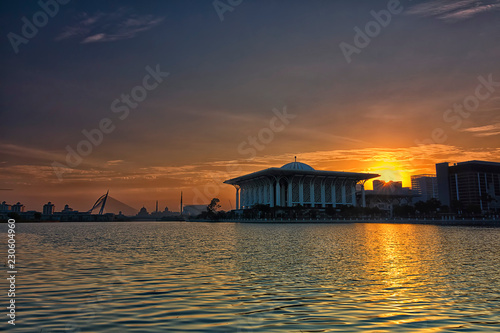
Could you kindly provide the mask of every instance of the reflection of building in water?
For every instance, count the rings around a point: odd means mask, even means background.
[[[471,206],[477,207],[483,212],[500,210],[500,163],[473,160],[454,164],[450,167],[448,162],[436,164],[436,169],[439,197],[442,204],[450,206],[466,207]]]
[[[236,188],[236,209],[248,209],[260,204],[272,207],[291,207],[299,205],[310,208],[318,208],[335,207],[339,205],[365,205],[364,198],[364,183],[369,179],[380,176],[376,174],[316,170],[306,164],[294,161],[279,168],[270,168],[225,181],[224,183],[232,185]],[[360,184],[360,203],[357,202],[356,193],[356,184]]]
[[[416,199],[423,201],[426,201],[432,198],[438,198],[438,194],[437,179],[436,175],[432,174],[422,174],[418,175],[411,175],[411,187],[414,192],[420,196]]]

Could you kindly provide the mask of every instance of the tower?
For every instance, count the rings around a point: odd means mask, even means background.
[[[183,213],[183,192],[181,191],[180,206],[180,215],[184,214]]]

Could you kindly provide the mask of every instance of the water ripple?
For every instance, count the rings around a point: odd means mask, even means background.
[[[358,224],[320,225],[250,224],[158,223],[89,223],[19,224],[17,237],[19,268],[17,298],[18,323],[13,331],[62,332],[359,332],[500,332],[500,230],[494,228],[446,227],[422,225]],[[1,247],[6,239],[6,226],[1,226]]]

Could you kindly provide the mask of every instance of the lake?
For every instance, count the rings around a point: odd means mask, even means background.
[[[16,327],[7,324],[6,310],[8,286],[4,277],[1,281],[3,310],[0,328],[21,332],[491,332],[500,331],[500,228],[365,223],[341,224],[268,224],[164,222],[129,222],[125,223],[17,223]],[[6,262],[7,225],[2,223],[0,244]]]

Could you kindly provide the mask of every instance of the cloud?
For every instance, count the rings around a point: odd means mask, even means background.
[[[500,135],[500,123],[496,123],[494,124],[476,127],[466,128],[468,129],[464,129],[461,131],[468,132],[472,132],[474,136],[479,137],[485,137],[489,136]]]
[[[447,0],[443,1],[430,1],[413,6],[408,10],[407,14],[421,16],[434,17],[449,22],[453,22],[470,18],[481,13],[500,9],[500,1],[496,0],[483,1],[471,0],[454,1],[452,0]]]
[[[124,198],[132,205],[140,205],[146,200],[153,200],[164,195],[172,200],[180,191],[184,191],[185,201],[194,200],[196,193],[216,190],[217,195],[223,200],[233,196],[232,188],[222,182],[228,179],[271,167],[279,167],[293,160],[295,154],[266,155],[258,156],[250,160],[243,157],[235,159],[219,160],[188,164],[139,167],[133,163],[122,160],[104,160],[100,166],[82,165],[78,168],[68,170],[64,177],[64,182],[59,182],[50,164],[42,160],[54,157],[51,153],[10,145],[0,145],[3,151],[39,157],[29,163],[25,161],[0,164],[0,188],[14,188],[15,194],[14,200],[21,196],[39,205],[46,200],[71,200],[82,203],[82,207],[87,207],[95,197],[108,189]],[[435,173],[434,164],[440,162],[458,162],[470,160],[500,161],[500,148],[481,148],[473,149],[447,145],[434,144],[400,148],[376,148],[327,150],[297,153],[298,161],[309,164],[317,170],[329,170],[378,173],[385,180],[403,180],[405,186],[409,186],[410,174]]]
[[[115,166],[123,163],[125,161],[123,160],[110,160],[105,163],[106,166]]]
[[[157,26],[162,22],[164,18],[151,15],[143,15],[129,14],[127,9],[122,8],[112,13],[105,13],[99,12],[91,15],[84,13],[80,15],[80,20],[75,25],[66,27],[63,32],[54,39],[58,41],[69,39],[79,38],[82,44],[101,42],[107,42],[133,38],[139,33],[149,30]]]
[[[22,157],[28,158],[32,160],[42,160],[46,161],[55,160],[64,160],[64,155],[60,153],[52,152],[43,150],[20,146],[21,145],[8,144],[0,143],[0,153],[5,156],[9,155],[13,156]]]
[[[106,35],[102,33],[98,33],[100,34],[93,35],[86,38],[81,42],[83,43],[87,43],[103,41],[106,39]]]

